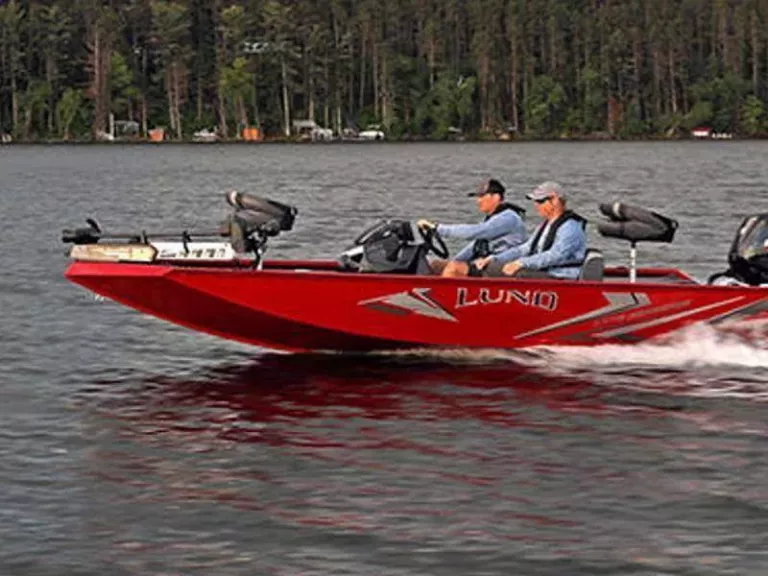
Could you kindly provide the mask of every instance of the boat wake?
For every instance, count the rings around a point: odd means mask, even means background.
[[[717,331],[709,326],[697,326],[664,339],[635,345],[609,345],[589,347],[543,347],[520,350],[439,350],[418,349],[385,353],[402,362],[435,360],[460,365],[514,364],[525,370],[533,370],[543,377],[576,378],[595,384],[638,392],[704,397],[726,397],[768,401],[768,380],[765,375],[768,368],[768,322],[763,325],[752,325],[748,331],[728,332]]]
[[[744,334],[723,333],[706,326],[698,326],[662,340],[634,345],[608,345],[593,347],[547,347],[539,349],[531,355],[534,363],[554,369],[590,369],[620,367],[659,368],[684,370],[695,368],[718,367],[768,368],[768,343]]]
[[[547,346],[516,350],[480,349],[441,349],[421,348],[371,353],[405,360],[434,359],[459,363],[481,363],[511,361],[525,366],[571,372],[575,369],[593,369],[617,367],[636,367],[678,369],[705,367],[721,367],[768,368],[768,321],[731,334],[717,331],[707,326],[696,326],[669,337],[639,344],[625,345],[614,344],[598,346]]]

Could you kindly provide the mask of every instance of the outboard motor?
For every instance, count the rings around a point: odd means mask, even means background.
[[[354,242],[353,246],[340,255],[339,260],[342,266],[348,270],[363,272],[413,274],[429,274],[430,270],[426,257],[430,249],[430,245],[413,222],[400,220],[383,220],[363,232]]]
[[[599,206],[601,213],[609,218],[609,222],[602,222],[598,224],[598,230],[603,236],[621,239],[629,241],[631,246],[630,259],[630,281],[634,282],[636,278],[636,243],[641,242],[656,242],[671,243],[678,227],[678,222],[655,212],[619,202],[610,204],[604,203]]]
[[[755,286],[768,284],[768,213],[746,217],[741,224],[729,251],[728,258],[729,268],[726,272],[715,274],[708,279],[709,283],[724,283],[731,279],[737,283]]]

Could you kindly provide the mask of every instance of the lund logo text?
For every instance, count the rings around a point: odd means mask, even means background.
[[[478,289],[458,288],[455,309],[478,305],[509,304],[515,302],[521,305],[534,307],[553,312],[558,306],[558,296],[555,292],[532,290],[515,290],[499,288],[482,288]]]

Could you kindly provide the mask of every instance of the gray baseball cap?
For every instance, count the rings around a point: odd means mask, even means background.
[[[551,181],[547,181],[540,184],[531,192],[526,195],[526,198],[533,200],[543,200],[555,196],[562,198],[566,198],[562,188],[558,183]]]

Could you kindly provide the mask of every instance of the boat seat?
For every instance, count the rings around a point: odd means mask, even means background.
[[[584,261],[581,268],[580,274],[578,279],[586,281],[602,281],[604,276],[604,257],[602,251],[595,249],[587,249]]]

